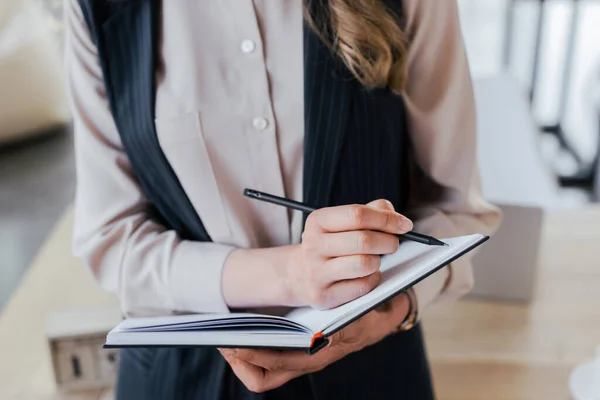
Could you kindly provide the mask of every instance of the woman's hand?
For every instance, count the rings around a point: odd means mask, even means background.
[[[372,290],[380,281],[380,255],[393,253],[398,249],[399,241],[395,234],[404,233],[412,229],[412,222],[396,212],[389,201],[378,200],[366,205],[352,205],[320,209],[312,213],[307,219],[302,244],[268,248],[233,250],[227,257],[222,274],[222,293],[227,306],[232,309],[239,309],[275,306],[310,306],[321,309],[334,307],[355,299]]]
[[[379,284],[381,278],[380,269],[380,255],[394,253],[398,248],[400,240],[394,235],[409,232],[414,226],[409,219],[395,212],[391,202],[384,200],[378,200],[366,205],[353,205],[325,208],[313,212],[307,219],[301,245],[293,247],[285,270],[290,296],[289,304],[293,306],[309,306],[320,309],[332,308],[353,300],[369,292]]]
[[[403,321],[409,311],[409,299],[404,293],[390,300],[390,310],[383,312],[376,310],[369,313],[330,337],[330,342],[327,347],[312,355],[297,351],[284,351],[237,349],[218,349],[221,353],[237,376],[250,391],[257,392],[262,392],[276,388],[299,376],[321,370],[332,363],[351,353],[362,349],[379,341],[394,331],[397,326]]]

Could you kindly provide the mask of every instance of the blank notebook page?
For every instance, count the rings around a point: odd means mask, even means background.
[[[400,246],[396,253],[382,257],[382,261],[380,269],[382,273],[382,281],[379,286],[367,294],[355,300],[333,309],[327,310],[317,310],[305,307],[293,310],[285,316],[287,318],[300,323],[315,332],[322,331],[326,334],[340,325],[349,317],[358,315],[384,300],[391,295],[408,286],[474,246],[484,239],[483,235],[477,234],[442,240],[449,246],[429,246],[418,243],[405,241]]]

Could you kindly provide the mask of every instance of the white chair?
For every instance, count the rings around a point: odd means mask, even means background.
[[[527,95],[511,77],[504,75],[495,77],[475,80],[475,91],[478,120],[478,155],[484,196],[503,210],[505,216],[501,226],[493,237],[474,258],[475,285],[471,295],[505,300],[528,301],[533,297],[544,211],[556,202],[559,186],[542,159],[538,146],[539,131],[530,115]]]

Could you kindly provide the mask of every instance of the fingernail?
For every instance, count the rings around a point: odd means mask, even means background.
[[[406,218],[402,218],[400,222],[400,229],[405,232],[411,231],[413,229],[413,225],[412,221]]]
[[[236,354],[237,350],[235,349],[225,348],[219,349],[219,351],[225,356],[232,356]]]

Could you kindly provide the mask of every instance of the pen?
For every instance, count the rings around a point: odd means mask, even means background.
[[[298,201],[287,199],[255,190],[251,189],[244,189],[244,196],[249,198],[258,200],[304,212],[308,214],[318,209],[317,208]],[[421,243],[426,245],[447,246],[447,244],[433,237],[411,231],[404,234],[398,234],[398,238]]]

